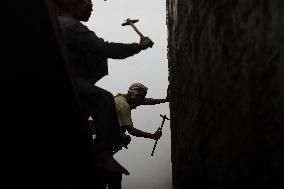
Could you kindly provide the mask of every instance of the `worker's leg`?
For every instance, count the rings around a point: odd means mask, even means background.
[[[101,189],[105,189],[107,188],[108,180],[107,180],[108,178],[105,171],[100,169],[99,167],[98,170],[97,168],[99,174],[96,179],[98,181],[96,187],[96,188]]]
[[[121,189],[122,175],[121,173],[112,173],[108,175],[108,189]]]
[[[114,173],[103,170],[100,170],[100,176],[96,179],[100,179],[99,180],[97,184],[98,189],[121,189],[122,175],[121,173]]]
[[[98,168],[105,170],[109,172],[118,173],[129,174],[127,170],[116,161],[113,157],[113,151],[123,143],[123,133],[120,126],[118,121],[114,102],[114,98],[112,94],[105,90],[95,86],[93,86],[91,91],[92,92],[86,95],[81,95],[86,112],[91,115],[94,122],[96,133],[95,146],[95,163]]]
[[[113,151],[117,147],[122,144],[122,133],[121,128],[118,121],[115,107],[113,95],[109,92],[105,90],[98,87],[94,86],[91,93],[87,95],[82,95],[82,99],[85,107],[87,111],[90,115],[94,121],[96,129],[96,143],[99,150],[106,149]]]

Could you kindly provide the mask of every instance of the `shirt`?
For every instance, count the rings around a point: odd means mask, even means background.
[[[119,94],[118,95],[114,97],[115,105],[117,113],[117,115],[120,126],[132,126],[133,124],[131,116],[131,110],[129,105],[127,101],[123,95]]]
[[[73,17],[69,15],[62,15],[58,17],[60,27],[62,31],[64,41],[66,48],[71,69],[74,74],[75,75],[79,90],[80,93],[85,93],[87,94],[92,93],[92,88],[90,87],[103,77],[108,74],[107,58],[119,59],[123,59],[133,55],[140,52],[141,48],[139,44],[135,43],[130,44],[116,43],[108,42],[103,39],[98,37],[93,31],[89,30],[87,26],[84,25]]]

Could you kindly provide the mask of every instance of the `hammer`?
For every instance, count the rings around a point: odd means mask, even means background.
[[[169,117],[168,119],[166,115],[161,115],[161,114],[159,115],[163,118],[162,122],[161,127],[158,128],[158,130],[162,131],[162,130],[165,120],[170,120]],[[152,151],[151,156],[153,156],[157,143],[158,140],[156,140]]]
[[[144,38],[144,36],[137,28],[137,27],[133,24],[139,21],[138,19],[134,20],[132,20],[128,18],[127,19],[125,23],[122,23],[122,26],[130,25],[138,34],[141,38]],[[154,43],[152,41],[152,45],[149,47],[152,47]]]

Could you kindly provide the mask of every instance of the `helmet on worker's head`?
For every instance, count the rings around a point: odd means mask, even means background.
[[[130,99],[129,99],[130,101],[129,102],[132,109],[134,109],[138,106],[141,105],[141,104],[145,98],[145,97],[147,93],[148,88],[142,84],[140,83],[133,83],[129,88],[128,92],[130,95]]]
[[[133,83],[129,88],[129,90],[127,91],[141,94],[145,94],[146,96],[148,88],[142,84],[140,83]]]

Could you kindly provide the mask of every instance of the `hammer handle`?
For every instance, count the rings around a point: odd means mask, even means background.
[[[153,156],[155,150],[158,140],[156,140],[152,151],[151,156]]]
[[[155,142],[151,155],[152,157],[153,155],[158,141],[158,138]],[[163,119],[160,129],[159,127],[158,130],[162,131],[163,126],[165,121],[165,119]]]
[[[138,33],[141,38],[145,37],[143,35],[136,27],[132,22],[128,23],[131,25],[134,30]]]

